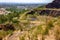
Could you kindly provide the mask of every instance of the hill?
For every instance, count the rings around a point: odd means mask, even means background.
[[[46,4],[46,8],[60,8],[60,0],[54,0],[53,2],[48,4],[47,6]]]

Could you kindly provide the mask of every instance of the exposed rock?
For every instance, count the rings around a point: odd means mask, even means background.
[[[60,8],[60,0],[54,0],[53,2],[48,4],[47,6],[46,4],[46,8]]]
[[[36,12],[37,12],[41,15],[45,15],[49,16],[47,15],[55,17],[60,16],[60,11],[54,10],[39,10],[37,11],[33,11],[26,13],[28,14],[32,14],[32,15]]]
[[[32,11],[27,13],[28,14],[32,14],[32,16],[35,12],[33,9]]]
[[[37,10],[39,11],[34,10],[33,11],[26,13],[29,14],[35,14],[33,13],[37,12],[41,15],[47,15],[57,17],[55,16],[60,16],[60,9],[59,11],[57,10]],[[46,5],[46,8],[53,8],[51,9],[56,8],[60,8],[60,0],[54,0],[53,2]]]
[[[54,10],[42,10],[40,14],[42,15],[47,14],[45,15],[56,16],[60,16],[60,11]],[[54,0],[53,2],[46,5],[46,8],[60,8],[60,0]]]
[[[55,16],[54,17],[60,16],[60,11],[52,10],[42,10],[40,13],[40,15],[46,15],[49,16],[47,15],[51,16]]]

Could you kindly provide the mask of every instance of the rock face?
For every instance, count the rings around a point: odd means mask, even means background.
[[[44,15],[51,16],[55,17],[60,16],[60,11],[52,10],[42,10],[40,13],[40,15]]]
[[[40,14],[44,15],[46,12],[47,15],[54,16],[60,16],[60,11],[54,10],[43,10],[43,12],[42,10]],[[53,2],[46,5],[46,8],[60,8],[60,0],[54,0]]]
[[[37,10],[40,12],[37,12],[41,15],[46,15],[44,14],[55,17],[60,16],[60,9],[59,11],[57,10]],[[60,8],[60,0],[54,0],[53,2],[46,5],[46,8],[53,8],[51,9],[56,8],[58,8],[56,9]],[[27,14],[33,14],[37,11],[32,10],[34,11],[32,11]]]
[[[46,4],[46,8],[60,8],[60,0],[54,0],[53,2],[48,4],[47,6]]]

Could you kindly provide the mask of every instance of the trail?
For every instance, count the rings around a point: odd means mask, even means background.
[[[60,7],[59,9],[55,8],[38,8],[40,9],[37,8],[36,10],[51,10],[60,11]]]
[[[53,8],[40,8],[35,10],[49,10],[60,11],[60,7],[59,9]],[[34,9],[32,10],[30,10],[22,14],[20,18],[21,19],[28,13],[34,10],[36,9]]]

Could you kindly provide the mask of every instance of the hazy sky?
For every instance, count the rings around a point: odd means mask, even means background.
[[[10,3],[16,2],[14,3],[48,3],[54,1],[52,0],[0,0],[0,2],[9,2],[7,3],[11,2]]]

